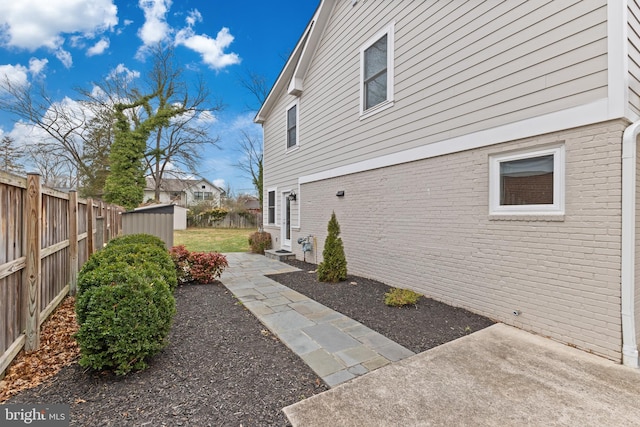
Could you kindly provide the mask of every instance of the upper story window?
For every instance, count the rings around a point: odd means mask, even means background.
[[[546,149],[491,156],[490,161],[490,201],[492,214],[564,214],[564,145]]]
[[[393,84],[394,66],[393,62],[394,54],[394,24],[392,23],[367,42],[360,50],[361,74],[361,88],[360,115],[364,117],[389,107],[393,105]]]
[[[298,105],[297,101],[287,109],[286,119],[287,127],[287,149],[289,149],[298,146]]]

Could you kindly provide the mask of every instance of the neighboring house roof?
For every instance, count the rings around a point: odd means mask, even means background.
[[[307,26],[303,34],[277,79],[262,106],[255,117],[254,122],[261,124],[265,121],[268,114],[275,104],[281,91],[286,87],[289,94],[298,96],[302,93],[304,77],[307,71],[330,16],[336,1],[337,0],[322,0],[313,17]]]
[[[203,182],[216,189],[222,194],[225,194],[225,191],[214,184],[203,178],[199,179],[176,179],[171,178],[167,179],[163,179],[160,186],[161,191],[168,192],[180,192],[185,191]],[[146,184],[145,191],[154,191],[154,180],[150,177],[146,177]]]

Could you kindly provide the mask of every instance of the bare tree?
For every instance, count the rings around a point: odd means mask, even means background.
[[[175,167],[194,174],[205,149],[215,146],[219,138],[210,134],[210,125],[215,117],[214,114],[222,109],[221,104],[214,101],[202,77],[197,78],[193,84],[189,85],[185,78],[183,69],[176,63],[173,48],[158,45],[152,52],[153,66],[146,79],[148,90],[157,93],[158,110],[172,106],[179,112],[166,123],[156,129],[154,135],[149,139],[145,156],[145,164],[154,184],[154,199],[159,200],[163,178]]]
[[[269,93],[269,88],[265,77],[261,75],[247,70],[244,75],[238,76],[238,80],[241,86],[249,92],[254,98],[252,103],[246,105],[250,110],[257,111],[265,101]]]
[[[55,146],[46,142],[31,144],[26,147],[30,161],[41,176],[41,181],[43,185],[52,188],[75,188],[77,185],[77,172],[73,164],[67,158],[59,156]]]
[[[261,207],[263,203],[263,141],[255,137],[253,137],[243,130],[239,145],[243,156],[236,166],[240,168],[246,175],[250,177],[258,195]],[[239,78],[240,84],[254,97],[254,110],[258,110],[265,101],[269,93],[269,91],[265,77],[249,71]]]
[[[85,151],[86,147],[96,145],[94,139],[99,122],[102,127],[110,128],[112,124],[109,119],[99,121],[100,117],[104,118],[106,111],[100,103],[95,103],[93,99],[87,98],[81,101],[74,101],[68,98],[57,101],[50,97],[41,83],[23,85],[15,84],[6,77],[0,83],[0,90],[3,94],[0,98],[0,110],[11,113],[23,122],[43,131],[46,141],[38,141],[28,146],[28,151],[36,166],[43,176],[51,177],[59,172],[53,172],[63,166],[65,171],[79,175],[82,182],[86,182],[86,177],[91,177],[106,170],[108,164],[96,162],[95,157]],[[77,185],[78,176],[74,176],[70,181]]]
[[[242,130],[242,136],[239,143],[243,156],[236,165],[239,168],[248,176],[250,177],[255,188],[258,194],[260,204],[262,207],[263,199],[263,147],[262,140],[252,136],[244,130]]]

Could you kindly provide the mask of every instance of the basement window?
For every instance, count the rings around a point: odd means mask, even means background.
[[[524,214],[528,215],[545,214],[564,214],[564,145],[546,149],[496,155],[490,156],[490,214]]]

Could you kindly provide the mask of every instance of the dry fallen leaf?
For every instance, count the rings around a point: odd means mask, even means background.
[[[19,393],[23,390],[35,387],[54,375],[63,367],[72,363],[79,356],[79,348],[73,336],[79,329],[75,319],[75,297],[67,297],[42,325],[40,341],[40,349],[29,353],[21,351],[5,372],[5,378],[0,383],[0,403]]]

